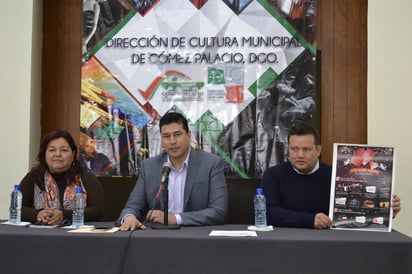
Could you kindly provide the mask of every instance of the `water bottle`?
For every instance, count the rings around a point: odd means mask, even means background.
[[[80,187],[76,187],[76,192],[75,192],[73,209],[72,220],[72,226],[76,228],[77,228],[84,225],[84,207],[85,203],[82,188]]]
[[[14,189],[11,194],[11,201],[9,211],[10,215],[9,216],[9,223],[15,224],[19,224],[21,222],[21,218],[22,198],[22,194],[20,190],[20,185],[14,185]]]
[[[266,207],[266,201],[262,188],[257,188],[256,190],[256,194],[254,198],[254,203],[255,223],[255,227],[258,228],[264,228],[267,226]]]

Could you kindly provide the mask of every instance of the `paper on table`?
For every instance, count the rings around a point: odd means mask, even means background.
[[[214,230],[210,232],[209,236],[222,236],[241,237],[246,237],[244,236],[251,237],[256,237],[257,235],[255,231],[234,231],[215,230]]]
[[[72,230],[68,230],[68,232],[77,233],[113,233],[119,230],[119,227],[105,228],[84,227],[83,227],[80,228]]]
[[[57,225],[35,225],[31,224],[26,226],[29,226],[27,227],[34,228],[57,228]]]
[[[273,231],[273,229],[274,229],[272,225],[271,225],[264,227],[248,226],[248,230],[257,231]]]
[[[69,226],[63,226],[60,228],[69,229],[93,229],[96,227],[93,225],[83,225],[79,227],[71,225],[67,225]]]
[[[32,223],[28,222],[21,222],[16,224],[12,223],[11,223],[8,221],[1,223],[4,224],[18,226],[28,226]]]

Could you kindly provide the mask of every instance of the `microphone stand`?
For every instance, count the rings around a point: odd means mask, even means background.
[[[168,203],[169,199],[168,186],[168,177],[167,177],[164,183],[162,193],[164,205],[164,211],[163,209],[164,215],[164,224],[152,224],[151,227],[153,229],[180,229],[180,226],[176,224],[168,224]]]

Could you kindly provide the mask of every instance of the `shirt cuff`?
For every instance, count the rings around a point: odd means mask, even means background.
[[[180,214],[174,214],[176,219],[176,223],[179,225],[180,225],[184,222],[182,222],[182,216],[181,218]]]

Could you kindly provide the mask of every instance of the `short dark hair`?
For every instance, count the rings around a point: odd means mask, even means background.
[[[187,132],[189,132],[189,128],[187,119],[180,113],[173,111],[169,111],[171,112],[167,112],[160,120],[159,125],[160,131],[163,125],[167,125],[173,123],[177,123],[182,125],[183,129]]]
[[[295,123],[290,129],[288,135],[288,143],[290,139],[290,136],[295,135],[301,136],[304,135],[314,135],[315,145],[320,145],[320,136],[318,130],[314,127],[308,124],[301,122],[297,122],[299,123]]]

